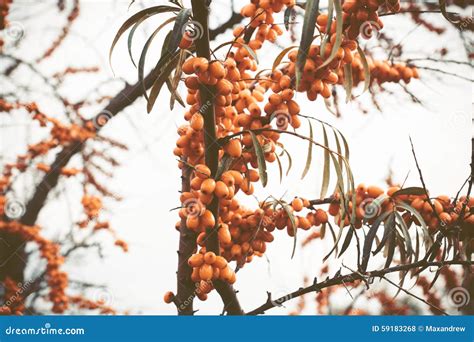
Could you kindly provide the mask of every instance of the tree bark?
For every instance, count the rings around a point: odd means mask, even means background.
[[[204,118],[204,139],[205,161],[211,172],[211,177],[215,176],[218,168],[219,156],[219,145],[216,133],[216,127],[214,107],[215,90],[213,86],[201,84],[199,91],[201,103],[200,111]],[[197,56],[210,60],[209,31],[208,21],[209,15],[209,7],[210,1],[206,0],[192,0],[193,19],[200,24],[203,29],[203,33],[201,37],[195,41]],[[235,291],[231,285],[221,280],[214,280],[214,286],[223,300],[224,306],[224,311],[231,315],[239,315],[243,313]],[[211,251],[218,255],[220,254],[220,248],[217,234],[219,213],[219,202],[216,196],[206,208],[213,213],[216,222],[214,227],[207,231],[206,251]]]

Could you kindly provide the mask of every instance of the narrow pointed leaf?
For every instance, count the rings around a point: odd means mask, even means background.
[[[175,7],[169,6],[159,5],[161,6],[156,6],[148,8],[138,12],[125,21],[119,29],[111,45],[109,52],[109,64],[111,65],[112,52],[116,44],[125,31],[126,31],[133,25],[142,18],[146,16],[148,18],[153,15],[168,12],[176,12],[181,9]]]
[[[317,68],[317,70],[321,69],[328,65],[335,57],[339,48],[340,48],[342,41],[343,26],[342,11],[341,4],[341,0],[333,0],[334,2],[334,6],[336,14],[336,38],[330,54],[324,62],[324,63]],[[322,55],[325,51],[321,51]]]
[[[319,8],[319,0],[308,0],[306,3],[304,20],[303,25],[302,32],[302,36],[300,41],[300,45],[297,56],[296,67],[296,87],[298,90],[298,87],[306,61],[310,47],[312,42],[315,29],[316,16],[318,12]]]
[[[252,140],[253,144],[257,158],[259,174],[260,174],[260,179],[263,186],[264,188],[267,184],[267,178],[266,163],[263,150],[254,132],[250,131],[248,132],[250,133]]]
[[[308,172],[311,166],[313,150],[313,128],[311,123],[308,119],[309,129],[309,136],[311,140],[309,143],[307,154],[306,164],[302,174],[301,179],[305,179],[304,178]]]

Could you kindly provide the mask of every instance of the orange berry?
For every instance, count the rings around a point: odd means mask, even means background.
[[[303,202],[300,198],[296,197],[297,198],[294,198],[291,204],[291,205],[295,211],[299,212],[300,211],[303,209]]]
[[[213,193],[216,186],[216,183],[214,179],[210,178],[208,178],[203,181],[201,185],[200,190],[203,194],[207,195],[211,195]]]
[[[240,157],[242,153],[242,148],[241,141],[238,139],[231,139],[226,145],[224,149],[226,153],[230,155],[231,157],[236,158]]]
[[[191,267],[200,267],[204,262],[204,258],[202,254],[198,253],[199,254],[193,254],[188,260],[188,265]]]
[[[228,227],[224,226],[221,226],[218,231],[218,238],[220,242],[224,245],[227,245],[231,243],[232,242],[232,238],[229,230]]]
[[[164,302],[168,304],[172,303],[175,297],[174,293],[170,291],[169,291],[165,293],[164,298]]]
[[[318,209],[316,212],[315,217],[315,223],[316,221],[317,225],[327,223],[328,221],[328,217],[327,213],[323,210],[322,209]],[[339,211],[339,208],[338,209]]]
[[[216,222],[214,216],[211,211],[207,210],[206,210],[202,216],[200,221],[204,229],[210,229],[214,228]]]
[[[226,184],[222,181],[218,181],[217,183],[216,181],[215,189],[214,191],[216,196],[221,199],[223,198],[227,198],[229,194],[229,190]]]
[[[222,269],[226,267],[227,265],[227,260],[221,256],[216,256],[216,259],[214,263],[214,266],[220,269]]]
[[[209,72],[211,76],[217,79],[221,79],[225,77],[226,73],[226,71],[222,63],[218,61],[214,61],[209,64]]]
[[[367,193],[369,197],[373,198],[377,198],[378,197],[384,193],[384,190],[376,186],[369,186],[367,189]]]
[[[199,164],[195,166],[195,170],[196,176],[202,179],[205,179],[210,177],[211,173],[210,169],[205,165],[203,164]]]
[[[205,58],[201,57],[195,57],[194,63],[193,64],[193,68],[195,73],[205,73],[208,69],[209,65],[209,61]]]
[[[211,265],[215,262],[216,258],[216,254],[213,252],[207,252],[204,256],[204,261],[206,264]]]
[[[190,125],[192,129],[196,131],[200,131],[203,129],[204,123],[204,119],[201,113],[194,113],[191,119]]]
[[[211,265],[207,264],[203,264],[199,269],[199,276],[201,280],[208,281],[212,279],[213,273],[213,269]]]

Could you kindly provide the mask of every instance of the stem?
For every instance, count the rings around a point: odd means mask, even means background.
[[[194,283],[191,279],[192,270],[187,261],[190,256],[195,252],[196,246],[196,234],[187,228],[185,218],[182,218],[180,225],[180,235],[178,257],[177,286],[176,304],[178,311],[178,315],[193,315],[193,300],[195,295],[194,292],[195,290]],[[192,169],[183,162],[182,177],[182,192],[186,192],[190,191],[190,178]]]
[[[367,278],[374,278],[378,277],[383,278],[385,274],[402,271],[407,271],[415,268],[435,266],[440,267],[447,265],[457,265],[472,266],[472,262],[468,261],[457,261],[457,260],[441,262],[429,262],[422,260],[417,262],[409,264],[401,265],[374,271],[361,273],[359,272],[353,272],[349,274],[336,276],[334,277],[318,283],[316,282],[310,286],[298,289],[298,290],[276,299],[268,298],[267,302],[255,309],[247,313],[246,315],[257,315],[265,313],[267,310],[280,305],[285,302],[311,292],[318,292],[325,288],[351,282],[358,280],[367,281]]]
[[[219,146],[216,131],[216,126],[214,108],[215,89],[213,86],[201,84],[199,88],[200,102],[201,106],[200,111],[204,119],[204,139],[205,161],[211,172],[211,177],[215,177],[218,168],[219,156]],[[201,37],[195,41],[197,57],[202,57],[210,60],[209,28],[208,23],[210,1],[206,0],[192,0],[193,19],[201,25],[203,33]],[[243,313],[233,287],[224,281],[218,280],[214,280],[214,286],[220,295],[224,303],[224,310],[233,315],[239,315]],[[220,249],[217,231],[219,223],[219,203],[218,198],[214,196],[213,200],[207,207],[215,217],[215,226],[207,231],[206,250],[211,251],[218,255],[220,254]]]

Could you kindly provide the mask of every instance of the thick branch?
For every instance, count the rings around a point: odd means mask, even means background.
[[[193,308],[193,300],[195,295],[194,291],[195,291],[194,283],[191,279],[192,270],[187,261],[190,256],[195,252],[196,246],[196,234],[187,228],[185,218],[182,218],[180,225],[180,233],[178,257],[177,284],[177,288],[176,303],[179,315],[191,315],[194,313]],[[190,183],[191,169],[183,163],[182,176],[182,192],[190,191]]]
[[[387,274],[395,272],[406,271],[420,267],[428,267],[432,266],[436,267],[440,267],[448,265],[457,265],[472,266],[473,263],[469,261],[459,261],[457,260],[441,262],[429,262],[423,260],[409,264],[401,265],[374,271],[362,273],[358,272],[353,272],[346,275],[340,275],[330,279],[320,282],[316,282],[312,285],[307,287],[298,289],[298,290],[277,299],[273,299],[269,298],[266,303],[247,313],[246,315],[257,315],[265,313],[267,310],[280,305],[285,302],[311,292],[318,292],[325,288],[345,283],[349,283],[357,280],[361,280],[365,281],[371,278],[383,277]]]
[[[217,139],[214,106],[215,90],[213,86],[201,84],[199,89],[200,101],[201,106],[200,111],[204,118],[204,139],[205,161],[210,170],[213,177],[215,176],[218,168],[219,154],[219,145]],[[205,0],[192,0],[193,18],[199,23],[202,28],[203,33],[201,37],[195,41],[197,56],[210,60],[209,29],[208,25],[209,9],[209,1]],[[238,315],[242,313],[240,305],[232,286],[220,280],[215,280],[214,285],[224,303],[225,310],[230,314]],[[219,213],[219,203],[218,198],[214,196],[213,200],[207,207],[212,213],[216,219],[215,226],[207,231],[206,250],[214,252],[217,256],[221,253],[217,234]]]

